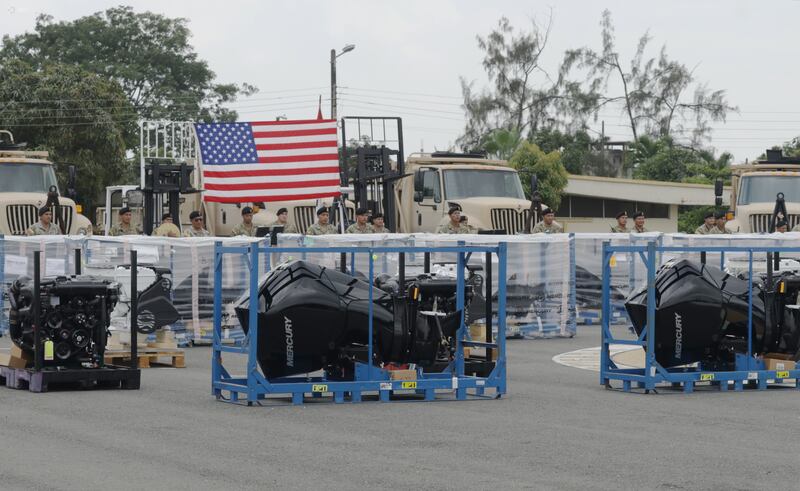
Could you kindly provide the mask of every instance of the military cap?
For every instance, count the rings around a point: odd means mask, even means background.
[[[461,208],[456,206],[452,206],[448,211],[448,215],[451,215],[456,212],[461,212]]]
[[[247,206],[244,206],[241,211],[241,215],[253,214],[253,210],[251,207]]]
[[[616,219],[618,219],[624,216],[627,217],[627,213],[626,211],[622,211],[618,213],[617,212]]]
[[[323,206],[318,209],[316,213],[317,213],[317,217],[318,216],[324,213],[329,213],[329,209],[328,208]]]
[[[720,211],[720,212],[715,213],[715,217],[716,219],[725,218],[726,216],[726,212],[724,212]]]
[[[190,220],[194,220],[198,218],[201,218],[201,215],[199,211],[192,211],[189,216]]]
[[[543,210],[542,211],[542,215],[555,214],[555,213],[552,208],[547,208]]]
[[[166,220],[167,219],[171,219],[172,217],[170,213],[164,213],[162,216],[162,221]]]
[[[287,208],[283,207],[282,207],[277,210],[276,215],[280,215],[284,213],[288,213],[288,212]]]
[[[358,216],[362,215],[366,215],[368,214],[368,210],[365,208],[358,208],[355,214]]]
[[[709,212],[704,215],[704,219],[713,218],[715,217],[715,213],[713,212]]]
[[[644,213],[641,211],[637,211],[633,214],[633,218],[635,219],[639,217],[644,217]]]
[[[118,213],[120,215],[122,215],[126,213],[130,213],[131,211],[132,210],[128,207],[121,207]]]
[[[43,207],[41,207],[38,211],[38,216],[41,216],[46,213],[51,211],[50,210],[49,207],[45,206]]]

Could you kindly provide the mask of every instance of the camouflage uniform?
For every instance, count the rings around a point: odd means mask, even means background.
[[[352,224],[347,228],[345,233],[358,234],[367,234],[375,232],[371,224],[366,223],[361,227],[357,222]]]
[[[306,231],[306,235],[316,235],[337,234],[338,232],[336,227],[330,223],[326,225],[322,225],[318,222],[311,225]]]
[[[453,226],[452,221],[448,221],[447,223],[440,225],[436,231],[436,233],[445,234],[469,234],[470,232],[469,228],[460,222],[457,226]]]
[[[698,226],[694,233],[697,234],[703,235],[714,234],[719,233],[718,229],[714,226],[709,227],[705,224]]]
[[[245,236],[249,236],[251,237],[255,235],[257,228],[252,222],[249,228],[242,222],[231,230],[231,237],[240,236],[244,235]]]
[[[275,221],[268,226],[271,227],[283,227],[283,232],[281,233],[298,233],[296,226],[287,222],[286,223],[282,223],[278,221]]]
[[[723,226],[722,230],[717,226],[715,226],[715,231],[709,233],[722,234],[732,234],[732,232]],[[800,224],[799,224],[792,229],[792,231],[800,231]]]
[[[611,226],[611,232],[614,233],[628,233],[631,231],[626,227],[624,227],[618,224],[616,225]]]
[[[52,222],[46,227],[39,221],[31,225],[26,231],[26,235],[30,236],[39,235],[61,235],[62,233],[60,229],[57,225]]]
[[[643,227],[640,229],[635,226],[634,227],[631,231],[631,233],[646,233],[650,231],[644,227]]]
[[[153,232],[152,235],[154,236],[171,237],[175,238],[180,237],[180,231],[177,226],[173,223],[167,223],[169,222],[160,224]]]
[[[544,221],[539,221],[533,229],[532,233],[544,233],[548,234],[557,233],[563,233],[563,228],[561,225],[554,221],[548,226]]]
[[[211,236],[210,232],[203,228],[198,230],[193,227],[189,227],[184,233],[184,237],[207,237]]]
[[[121,222],[111,227],[109,231],[110,236],[135,235],[139,235],[143,232],[139,228],[132,225],[124,226]]]
[[[381,228],[377,228],[373,223],[372,227],[373,229],[372,233],[391,233],[391,231],[387,228],[384,226],[379,227]]]

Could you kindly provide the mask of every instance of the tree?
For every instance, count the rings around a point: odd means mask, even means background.
[[[511,158],[509,164],[519,172],[522,179],[523,186],[526,196],[530,197],[531,193],[530,186],[530,175],[537,175],[538,189],[543,199],[543,203],[557,210],[560,204],[563,191],[568,181],[568,175],[561,161],[561,154],[556,151],[545,153],[536,145],[524,140]]]
[[[191,35],[186,19],[167,17],[149,12],[135,13],[131,7],[116,7],[71,21],[54,23],[52,16],[44,15],[38,16],[34,31],[13,37],[4,36],[0,60],[21,59],[39,71],[52,63],[79,66],[85,70],[118,82],[130,103],[141,118],[151,119],[236,121],[236,112],[226,108],[222,104],[234,101],[239,94],[252,94],[256,89],[249,85],[221,84],[215,83],[215,75],[206,62],[200,59],[188,41]]]
[[[468,150],[479,149],[487,135],[497,129],[509,130],[523,136],[535,131],[552,116],[551,111],[557,92],[558,82],[553,80],[539,62],[547,45],[551,24],[550,20],[542,27],[534,21],[531,30],[526,32],[516,32],[507,18],[503,17],[499,20],[497,28],[486,37],[477,36],[478,46],[484,54],[483,66],[493,87],[476,93],[472,84],[461,78],[464,107],[467,117],[464,133],[458,140],[459,146]]]
[[[601,150],[603,142],[592,139],[588,132],[580,130],[571,133],[548,129],[542,129],[531,136],[531,141],[536,144],[545,152],[561,151],[561,159],[567,171],[571,174],[613,177],[618,175],[618,170],[611,160]]]
[[[678,145],[669,137],[664,137],[657,140],[644,136],[633,144],[631,153],[634,164],[634,177],[638,179],[705,184],[712,184],[715,180],[720,179],[729,183],[731,175],[730,165],[732,160],[732,155],[726,152],[717,157],[712,152],[705,150],[698,150]]]
[[[675,134],[690,134],[693,145],[698,145],[710,132],[709,121],[724,121],[728,112],[737,110],[728,104],[724,90],[708,90],[707,85],[696,83],[693,72],[684,65],[668,58],[664,46],[657,57],[645,58],[645,52],[651,39],[647,32],[640,39],[634,56],[626,69],[616,48],[611,13],[607,10],[602,15],[602,50],[598,51],[585,47],[567,51],[560,71],[564,94],[560,104],[561,109],[578,120],[590,118],[607,105],[620,103],[635,142],[642,135],[665,136]],[[586,79],[582,82],[569,79],[571,72],[576,69],[584,71]],[[689,120],[693,120],[695,128],[688,130],[682,125]],[[612,80],[618,88],[609,87]],[[692,92],[691,98],[687,99],[688,92]]]
[[[33,148],[49,151],[53,162],[75,164],[78,171],[77,190],[80,200],[91,207],[107,184],[124,181],[131,167],[125,160],[126,150],[124,135],[135,129],[136,113],[117,83],[70,65],[48,64],[41,69],[35,69],[20,60],[11,60],[0,66],[0,128],[12,130],[16,141],[28,141]],[[66,168],[57,165],[56,170],[63,188],[66,181]]]
[[[503,160],[508,160],[514,153],[522,142],[519,134],[516,130],[496,129],[487,135],[484,141],[483,148],[491,157]]]

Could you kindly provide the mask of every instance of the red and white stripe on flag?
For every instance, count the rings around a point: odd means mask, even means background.
[[[262,122],[195,124],[201,152],[205,201],[236,203],[254,201],[285,201],[331,197],[340,195],[340,181],[337,142],[337,126],[335,120],[284,120]]]

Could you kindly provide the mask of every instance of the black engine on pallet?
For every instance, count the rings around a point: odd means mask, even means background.
[[[44,366],[98,366],[103,364],[102,358],[107,338],[110,314],[117,302],[119,294],[118,284],[103,278],[88,276],[61,276],[41,279],[40,287],[40,338],[43,347],[52,341],[52,358],[45,347]],[[27,352],[33,352],[35,343],[34,324],[34,279],[21,277],[9,288],[10,311],[9,316],[10,336],[15,344]]]

